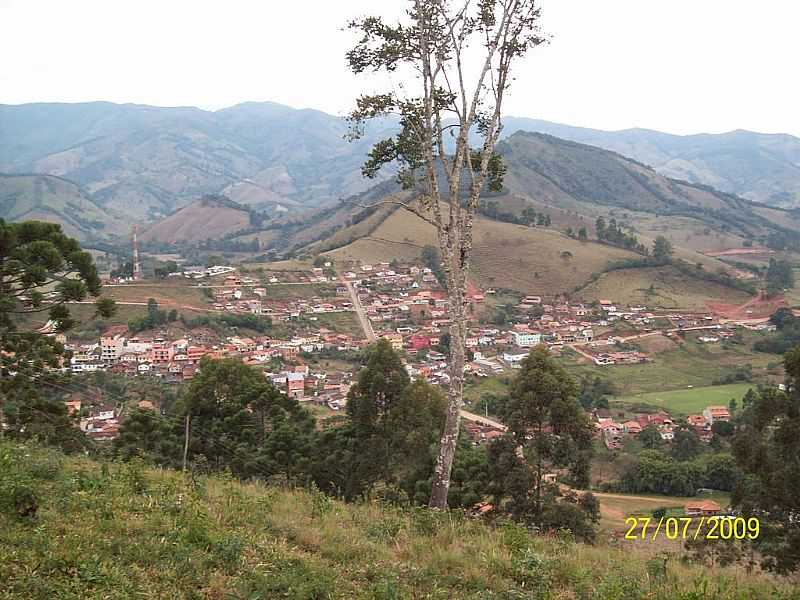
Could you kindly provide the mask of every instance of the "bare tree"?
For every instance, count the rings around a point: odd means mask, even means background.
[[[362,170],[365,176],[374,177],[382,167],[391,163],[398,167],[398,179],[405,188],[416,188],[421,192],[413,201],[386,200],[413,213],[436,229],[450,305],[451,332],[447,418],[440,445],[429,506],[446,509],[452,467],[459,430],[463,393],[467,315],[467,281],[473,242],[473,226],[482,190],[501,191],[505,167],[494,149],[500,132],[502,102],[512,80],[512,65],[528,51],[544,41],[538,26],[540,12],[536,0],[411,0],[404,21],[389,25],[379,17],[359,18],[348,25],[362,37],[346,56],[351,70],[358,74],[368,71],[387,73],[398,84],[391,92],[359,96],[356,109],[349,115],[351,140],[363,136],[367,121],[395,114],[399,119],[399,133],[375,144]]]

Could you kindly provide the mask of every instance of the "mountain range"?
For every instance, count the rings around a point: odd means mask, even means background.
[[[120,223],[155,223],[204,195],[222,195],[253,210],[276,216],[334,204],[338,200],[364,192],[377,182],[363,179],[359,168],[373,142],[395,130],[390,119],[373,125],[362,140],[351,144],[344,139],[348,127],[344,119],[311,109],[299,110],[273,103],[246,103],[213,112],[190,107],[165,108],[141,105],[94,102],[73,104],[0,105],[0,173],[19,176],[0,178],[1,213],[11,218],[37,214],[67,223],[83,238],[106,237],[119,231]],[[566,140],[603,148],[653,167],[661,175],[696,183],[777,207],[792,208],[800,205],[800,139],[787,135],[771,135],[740,131],[717,135],[678,136],[640,129],[610,132],[566,126],[539,120],[507,117],[503,136],[509,140],[518,131],[540,132]],[[535,156],[542,148],[529,147],[528,163],[547,162],[549,166],[537,176],[536,186],[518,190],[537,202],[560,193],[546,181],[580,167],[576,162],[557,163],[566,157],[557,152],[548,159]],[[616,176],[613,170],[594,174],[583,190],[597,203],[605,186],[619,192],[606,178]],[[658,203],[639,186],[613,201],[651,210]],[[585,150],[569,154],[576,161],[599,156]],[[67,213],[79,204],[86,218]],[[42,189],[59,189],[61,201]],[[584,178],[586,171],[579,169],[575,173]],[[519,179],[513,171],[508,181]]]

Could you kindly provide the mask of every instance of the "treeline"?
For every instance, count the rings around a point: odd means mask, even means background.
[[[616,489],[621,492],[635,494],[639,493],[658,494],[673,496],[694,496],[699,488],[704,488],[725,491],[732,491],[743,476],[733,456],[728,453],[710,454],[703,454],[691,460],[677,460],[665,452],[653,449],[642,451],[624,471]]]
[[[248,241],[233,239],[208,239],[198,242],[192,246],[197,250],[202,251],[241,252],[261,252],[261,245],[258,237]]]
[[[439,251],[435,246],[429,245],[425,245],[421,253],[421,260],[424,266],[429,268],[441,286],[446,289],[447,285],[446,275],[441,263],[441,259]]]
[[[182,469],[186,442],[186,466],[193,471],[228,471],[237,476],[313,487],[349,501],[370,497],[398,504],[423,505],[429,500],[438,443],[446,416],[446,400],[441,390],[422,380],[411,381],[398,354],[383,339],[363,353],[364,363],[348,395],[346,412],[335,425],[318,429],[312,416],[293,399],[277,391],[259,372],[234,359],[202,361],[200,370],[175,403],[175,412],[164,416],[152,411],[134,411],[123,423],[112,448],[115,455],[123,459],[143,456],[154,464]],[[585,487],[589,480],[592,429],[578,401],[575,381],[541,348],[532,350],[512,384],[508,397],[502,399],[500,413],[509,425],[509,433],[488,445],[474,446],[464,435],[459,439],[449,495],[449,506],[467,508],[490,498],[498,511],[530,525],[546,529],[569,528],[578,539],[593,540],[599,504],[591,494],[562,496],[558,486],[545,480],[544,475],[557,469],[569,484]]]
[[[190,329],[198,327],[207,327],[216,328],[222,326],[241,328],[249,329],[258,333],[268,333],[272,328],[272,320],[266,316],[243,313],[225,313],[217,315],[201,315],[195,318],[187,319],[182,313],[179,318],[182,324]]]
[[[648,250],[638,239],[634,234],[625,231],[617,222],[615,218],[611,218],[607,224],[603,217],[598,217],[595,227],[598,240],[609,244],[631,250],[645,255],[650,254]]]
[[[526,207],[518,214],[501,210],[499,202],[493,201],[482,201],[479,207],[479,212],[489,218],[499,221],[512,223],[532,227],[536,226],[545,227],[549,227],[552,223],[550,214],[542,212],[537,212],[533,207]]]

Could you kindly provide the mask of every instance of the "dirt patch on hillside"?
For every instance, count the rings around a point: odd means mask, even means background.
[[[773,298],[766,298],[762,294],[741,305],[735,305],[719,302],[708,302],[708,309],[723,318],[732,320],[765,319],[769,317],[773,314],[780,308],[786,306],[786,302],[784,297],[780,296]]]

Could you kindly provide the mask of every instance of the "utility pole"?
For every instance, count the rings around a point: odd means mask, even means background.
[[[189,445],[190,427],[190,414],[187,414],[185,420],[185,439],[184,444],[183,463],[182,470],[185,472],[187,469],[188,449]]]

